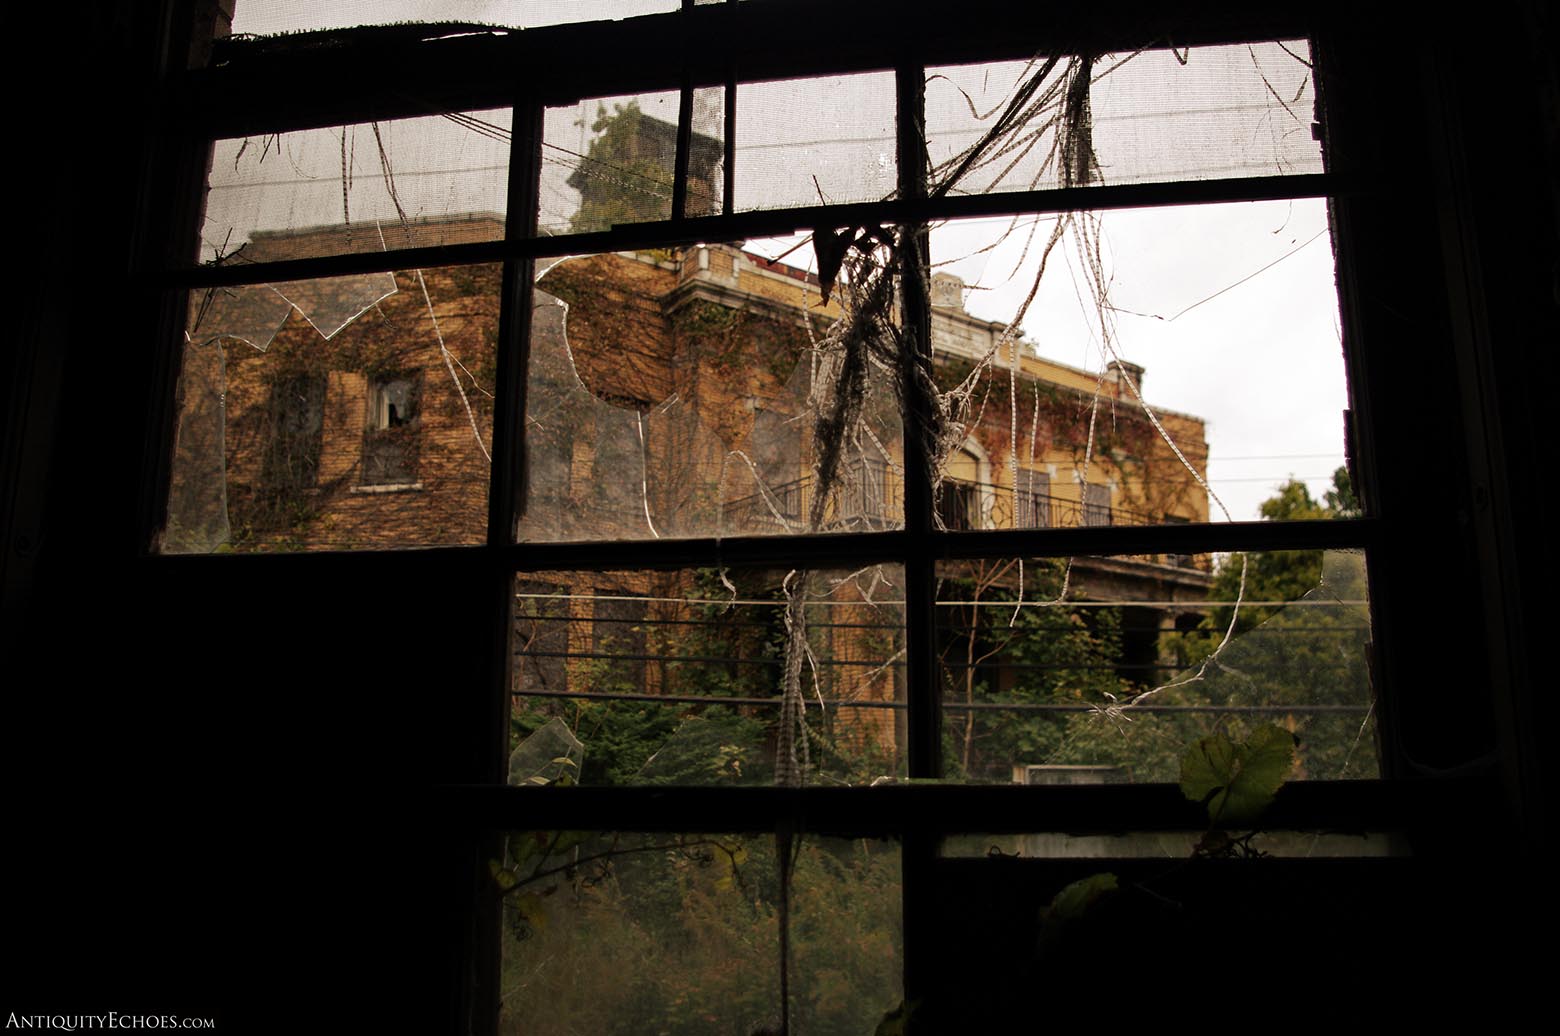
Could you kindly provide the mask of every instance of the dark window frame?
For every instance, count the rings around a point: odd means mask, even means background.
[[[931,486],[921,479],[905,487],[906,529],[860,535],[642,543],[528,544],[510,542],[520,476],[526,324],[533,263],[566,252],[666,245],[868,220],[915,223],[937,216],[1056,210],[1087,202],[1098,207],[1301,196],[1345,198],[1353,187],[1344,174],[1044,192],[928,202],[917,193],[915,143],[909,130],[901,133],[902,197],[885,203],[679,219],[557,239],[536,238],[524,213],[534,211],[540,111],[549,98],[734,80],[743,73],[756,77],[893,67],[900,76],[901,102],[912,107],[926,64],[1020,56],[1016,45],[979,32],[956,32],[936,50],[887,31],[852,48],[836,45],[801,51],[795,32],[763,36],[770,12],[734,9],[690,11],[686,45],[663,53],[694,54],[683,66],[657,68],[643,57],[615,63],[637,26],[588,26],[536,32],[526,41],[449,41],[428,65],[408,74],[444,107],[467,108],[509,99],[516,103],[508,237],[500,242],[239,267],[183,268],[171,262],[160,276],[173,289],[497,259],[505,263],[499,378],[501,401],[496,409],[488,544],[464,551],[494,588],[509,588],[516,574],[562,568],[681,567],[721,560],[726,564],[902,562],[912,598],[928,606],[908,609],[911,670],[911,776],[936,775],[940,721],[932,675],[931,568],[939,557],[1058,556],[1093,553],[1203,553],[1215,550],[1356,547],[1372,552],[1373,583],[1403,604],[1397,569],[1377,556],[1405,522],[1379,506],[1376,516],[1315,525],[1294,522],[942,532],[931,521]],[[892,834],[906,839],[908,974],[915,972],[914,867],[940,833],[955,830],[1005,830],[1043,822],[1086,829],[1195,826],[1195,816],[1167,788],[787,789],[566,789],[509,790],[503,783],[501,702],[508,701],[506,622],[496,624],[488,747],[492,787],[450,789],[445,796],[457,823],[477,832],[511,825],[692,830],[735,823],[760,830],[807,815],[809,830]],[[185,150],[187,170],[199,167],[206,138],[255,128],[297,128],[420,110],[427,102],[367,95],[341,73],[307,62],[289,90],[264,97],[257,86],[280,74],[264,59],[191,77],[183,102],[200,115]],[[1389,450],[1370,451],[1399,407],[1357,342],[1349,342],[1361,489],[1372,502],[1396,497]],[[1282,819],[1292,823],[1391,823],[1423,791],[1389,779],[1367,789],[1318,787],[1284,799]],[[1346,337],[1353,339],[1374,322],[1352,283],[1380,268],[1379,240],[1351,250],[1349,203],[1337,201]],[[549,79],[559,63],[543,61],[518,88],[494,70],[467,81],[456,73],[475,54],[484,68],[512,70],[553,40],[606,41],[603,59]],[[1308,35],[1301,19],[1278,25],[1248,17],[1199,15],[1192,22],[1208,40]],[[157,411],[151,441],[159,444],[145,517],[148,543],[166,490],[167,414]],[[783,58],[766,57],[750,44],[726,62],[703,63],[712,40],[726,38],[727,22],[731,18]],[[1387,708],[1408,684],[1406,651],[1390,645],[1376,678]],[[657,16],[647,38],[672,43],[683,31],[673,16]],[[178,307],[166,307],[162,336],[174,368]],[[852,12],[837,33],[846,36],[872,13]],[[339,95],[308,93],[319,81],[348,85]],[[1389,778],[1402,771],[1391,751],[1384,763]],[[913,299],[921,287],[910,276],[906,292]],[[173,240],[164,254],[178,255],[183,243]]]

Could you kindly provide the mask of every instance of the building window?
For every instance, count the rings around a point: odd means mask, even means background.
[[[374,377],[369,383],[368,418],[363,441],[362,486],[408,485],[417,482],[421,393],[421,372]]]
[[[1080,488],[1082,496],[1082,524],[1086,526],[1103,526],[1112,524],[1111,491],[1109,486],[1092,483],[1084,483]]]
[[[316,484],[319,468],[326,385],[324,375],[300,375],[273,385],[270,395],[268,413],[272,422],[272,430],[264,457],[262,483],[267,489],[296,491],[312,487]]]
[[[1050,479],[1049,472],[1020,468],[1015,500],[1015,528],[1046,528],[1052,524],[1051,513]]]

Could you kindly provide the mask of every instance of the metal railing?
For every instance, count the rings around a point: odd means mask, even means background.
[[[1174,523],[1178,518],[1159,516],[1094,501],[1064,498],[1019,488],[945,477],[940,488],[936,511],[948,530],[1027,528],[1059,528],[1114,525],[1121,526],[1144,526]],[[1211,570],[1211,558],[1206,555],[1133,555],[1128,559],[1204,571]]]
[[[947,530],[1159,525],[1177,520],[1089,500],[1072,499],[994,484],[946,478],[940,484],[936,507],[943,528]],[[897,528],[903,524],[900,475],[882,461],[857,461],[847,466],[827,507],[821,531],[862,530]],[[730,533],[803,532],[813,504],[814,486],[810,476],[771,486],[724,504],[725,529]],[[1211,561],[1206,555],[1171,555],[1135,556],[1131,559],[1207,572]]]
[[[835,490],[826,506],[821,531],[876,530],[901,527],[903,523],[901,476],[881,460],[858,460],[845,465]],[[803,533],[810,517],[815,495],[813,479],[807,477],[763,487],[759,492],[729,501],[723,507],[725,526],[728,532],[772,532],[778,529]]]

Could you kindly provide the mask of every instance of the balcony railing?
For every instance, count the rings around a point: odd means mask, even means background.
[[[1005,486],[949,478],[943,480],[937,506],[944,528],[951,530],[1025,528],[1054,528],[1113,525],[1126,526],[1157,525],[1185,520],[1170,516],[1157,516],[1092,500],[1071,499]],[[1211,559],[1206,555],[1144,555],[1127,559],[1205,571],[1211,568]]]
[[[825,509],[822,531],[875,530],[900,527],[903,523],[900,476],[883,461],[856,461],[844,466],[837,488]],[[760,492],[729,501],[724,506],[726,531],[760,533],[783,529],[796,532],[804,531],[812,509],[815,492],[811,476],[762,488]]]
[[[947,530],[1074,527],[1114,525],[1144,526],[1178,521],[1175,517],[1157,516],[1095,501],[1063,498],[1006,486],[947,478],[941,483],[936,512]],[[822,531],[898,528],[903,521],[900,475],[882,461],[849,464],[826,511]],[[765,533],[779,530],[803,531],[813,503],[814,489],[810,476],[772,486],[724,504],[725,527],[729,533]],[[1188,569],[1209,570],[1211,560],[1205,555],[1154,555],[1130,559]]]

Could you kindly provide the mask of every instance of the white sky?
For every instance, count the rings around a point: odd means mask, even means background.
[[[1117,351],[1142,367],[1148,403],[1206,419],[1212,486],[1236,520],[1257,518],[1256,506],[1290,476],[1301,477],[1318,498],[1343,460],[1342,411],[1347,405],[1332,257],[1324,201],[1298,200],[1108,212],[1099,218]],[[1164,52],[1142,54],[1095,84],[1095,149],[1111,182],[1320,168],[1309,132],[1309,78],[1296,55],[1270,45],[1190,52],[1186,65]],[[739,89],[738,207],[760,194],[786,204],[814,204],[820,186],[835,201],[881,196],[892,181],[892,150],[892,76],[869,74],[823,91],[832,98],[849,93],[852,104],[821,107],[779,85]],[[341,220],[342,130],[285,135],[285,152],[256,167],[254,144],[236,161],[237,142],[218,146],[202,258],[224,240],[235,247],[251,229],[325,224]],[[677,0],[573,0],[489,2],[238,0],[234,30],[257,33],[404,20],[465,20],[528,26],[630,15],[677,7]],[[395,167],[399,198],[413,219],[503,208],[504,145],[436,118],[381,125]],[[1051,221],[1041,217],[1028,253],[1021,258],[1032,217],[1009,234],[1009,220],[969,221],[940,227],[933,235],[933,263],[965,279],[967,310],[988,320],[1012,321],[1031,283]],[[1096,371],[1106,358],[1073,237],[1059,246],[1022,327],[1041,355]],[[1024,62],[933,71],[927,99],[933,161],[953,155],[986,124],[966,113],[999,106],[1024,71]],[[346,137],[353,173],[352,220],[393,218],[371,132]],[[572,212],[567,162],[544,167],[543,204],[565,227]],[[999,189],[1023,188],[1034,177],[1043,146],[1000,179]],[[644,98],[643,110],[675,120],[675,96]],[[562,109],[549,117],[549,139],[557,139],[574,117]],[[812,263],[810,246],[787,258],[798,266]],[[507,113],[480,113],[507,128]]]
[[[233,32],[263,34],[311,29],[342,28],[366,24],[378,25],[409,21],[433,22],[438,21],[472,22],[522,28],[573,22],[616,19],[679,9],[681,0],[237,0],[233,25]]]

